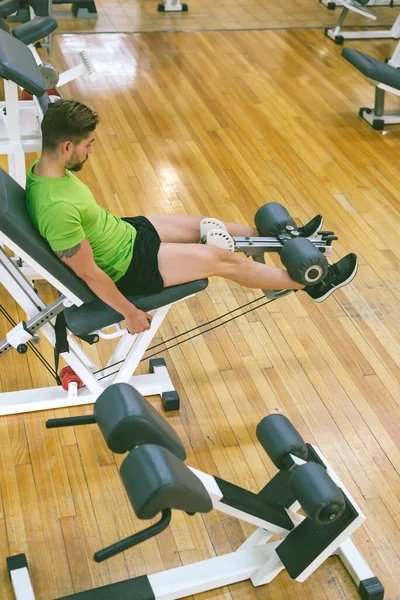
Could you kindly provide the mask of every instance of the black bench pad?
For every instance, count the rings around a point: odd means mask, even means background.
[[[10,80],[21,86],[31,94],[41,96],[46,90],[45,82],[39,70],[35,60],[30,50],[18,40],[5,31],[0,30],[0,77]],[[15,187],[17,185],[14,181]]]
[[[120,322],[124,317],[108,305],[99,299],[92,301],[79,307],[74,306],[69,308],[64,311],[65,318],[68,329],[74,334],[78,336],[86,335],[94,331]],[[203,290],[208,286],[208,278],[165,288],[159,293],[148,296],[134,296],[128,297],[128,300],[139,309],[147,312],[179,300]]]
[[[2,0],[0,3],[0,16],[1,18],[5,18],[14,13],[18,11],[20,7],[19,2],[19,0]]]
[[[342,56],[364,75],[369,78],[380,83],[387,85],[396,89],[400,89],[400,70],[391,66],[384,62],[354,49],[346,48],[342,52]]]
[[[206,513],[212,510],[212,501],[206,489],[201,481],[184,463],[168,450],[157,445],[148,445],[140,446],[130,452],[123,462],[120,471],[121,476],[129,499],[138,518],[143,519],[152,519],[160,512],[166,509],[174,509],[192,513]]]
[[[55,30],[58,26],[57,21],[51,17],[36,17],[36,18],[20,25],[14,28],[12,32],[13,36],[21,41],[26,45],[36,42],[47,36]]]
[[[166,448],[182,461],[186,460],[186,454],[184,446],[175,431],[168,422],[134,387],[126,383],[117,383],[107,387],[97,399],[94,406],[94,414],[96,421],[109,449],[115,453],[123,454],[136,446],[148,444],[154,444]]]

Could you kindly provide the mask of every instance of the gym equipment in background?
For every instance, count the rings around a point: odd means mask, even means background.
[[[158,12],[187,12],[188,10],[188,5],[185,3],[181,3],[180,0],[166,0],[165,2],[161,3],[159,3],[157,8]]]
[[[32,12],[39,16],[52,15],[52,6],[54,5],[71,4],[71,9],[73,16],[79,19],[98,18],[95,0],[19,0],[20,7],[16,15],[9,19],[11,21],[16,21],[27,22],[34,17],[33,16]]]
[[[50,56],[51,55],[52,45],[52,33],[57,27],[57,23],[51,16],[49,9],[49,0],[29,0],[29,3],[21,0],[0,0],[0,28],[6,31],[27,45],[32,44],[45,48]],[[6,22],[6,18],[9,22],[22,20],[26,21],[10,30]],[[28,17],[24,19],[26,10]],[[22,4],[25,8],[21,9]]]
[[[98,15],[96,5],[94,0],[49,0],[54,5],[58,5],[71,4],[72,13],[76,18],[81,19],[97,19]]]
[[[348,48],[342,50],[342,56],[359,71],[369,79],[370,79],[375,86],[375,103],[373,108],[362,107],[359,111],[359,116],[366,120],[376,131],[384,131],[385,125],[400,124],[400,111],[392,112],[385,112],[385,92],[390,92],[400,97],[400,41],[392,56],[387,62],[379,60],[366,54],[354,49]]]
[[[47,64],[43,64],[35,48],[32,44],[32,39],[26,36],[26,40],[31,44],[29,47],[20,40],[0,29],[0,77],[4,77],[5,95],[5,101],[0,102],[0,154],[7,154],[8,158],[9,173],[21,186],[25,187],[26,179],[25,152],[37,152],[41,150],[41,137],[40,124],[50,99],[46,91],[50,88],[58,88],[84,74],[93,74],[93,68],[85,52],[80,53],[82,63],[59,75],[55,68]],[[18,100],[18,85],[33,96],[32,100]],[[44,31],[42,27],[39,34],[35,28],[34,38],[39,40]],[[34,28],[35,21],[31,21],[19,27]],[[54,24],[47,23],[46,30],[57,25],[53,18],[49,20]]]
[[[372,8],[375,7],[387,7],[400,6],[400,0],[367,0],[364,5]],[[329,9],[327,10],[334,10],[338,7],[343,7],[347,0],[320,0],[318,1]]]
[[[182,510],[191,515],[217,510],[258,527],[236,552],[147,576],[142,576],[71,595],[58,600],[101,600],[123,598],[135,600],[175,600],[249,579],[255,587],[268,584],[285,568],[292,579],[303,583],[329,556],[336,555],[343,561],[363,600],[383,600],[384,590],[349,537],[366,520],[359,507],[317,447],[306,444],[288,419],[282,414],[270,414],[257,425],[257,439],[279,471],[257,494],[185,465],[186,453],[183,445],[173,429],[135,389],[125,384],[117,384],[108,388],[96,401],[93,415],[50,420],[45,424],[48,428],[97,423],[110,450],[121,454],[128,453],[121,465],[120,472],[127,495],[138,518],[144,520],[153,519],[161,513],[158,523],[95,553],[94,560],[101,562],[158,534],[170,524],[172,510]],[[8,566],[17,600],[34,600],[25,555],[8,558]],[[298,513],[302,508],[306,517]]]
[[[386,30],[380,30],[376,28],[366,29],[359,31],[344,31],[341,29],[344,21],[350,10],[372,20],[376,20],[377,16],[365,9],[365,7],[372,8],[378,5],[368,0],[342,0],[342,11],[335,27],[325,29],[325,35],[335,41],[335,43],[340,45],[344,43],[344,40],[352,39],[398,39],[400,36],[400,14],[396,19],[392,27]],[[395,3],[391,2],[390,7],[400,6],[400,2]]]

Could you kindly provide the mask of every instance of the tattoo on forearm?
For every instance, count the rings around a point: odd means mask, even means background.
[[[80,243],[75,246],[69,249],[61,251],[56,251],[55,253],[60,259],[65,258],[71,258],[79,251],[81,247],[81,243]]]

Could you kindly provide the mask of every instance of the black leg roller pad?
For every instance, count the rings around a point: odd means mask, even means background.
[[[377,577],[371,577],[373,578],[366,579],[360,582],[359,589],[359,593],[362,599],[363,600],[384,600],[384,589],[381,583]]]
[[[147,576],[142,576],[136,578],[112,584],[102,587],[78,593],[60,598],[57,600],[155,600],[155,597]]]

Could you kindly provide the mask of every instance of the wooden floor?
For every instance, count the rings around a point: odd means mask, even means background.
[[[98,110],[101,116],[94,153],[81,175],[101,204],[119,215],[146,213],[190,213],[250,223],[257,207],[268,201],[281,201],[301,224],[319,212],[340,238],[335,245],[334,261],[353,250],[359,255],[360,269],[354,282],[320,305],[301,292],[251,312],[226,325],[164,353],[182,403],[180,414],[167,417],[186,445],[189,464],[257,492],[276,471],[255,438],[256,424],[267,414],[279,411],[289,416],[306,441],[317,444],[335,468],[367,516],[366,524],[354,536],[355,542],[385,586],[387,600],[400,600],[400,319],[400,218],[400,128],[392,128],[383,137],[357,117],[359,106],[372,104],[373,87],[340,58],[340,49],[324,37],[322,31],[286,31],[216,32],[125,35],[56,35],[53,62],[60,68],[78,63],[78,51],[88,52],[97,70],[97,82],[81,80],[70,86],[70,94]],[[95,425],[62,431],[44,429],[46,418],[68,414],[67,409],[0,418],[0,599],[13,599],[4,557],[26,552],[37,600],[45,600],[233,551],[251,531],[251,527],[213,512],[203,517],[174,513],[171,527],[160,536],[98,566],[92,559],[93,552],[144,527],[128,505],[117,470],[121,460],[108,451]],[[303,586],[282,573],[270,585],[255,589],[246,582],[197,596],[195,600],[355,600],[358,596],[352,580],[337,559],[330,559]],[[215,279],[204,293],[173,308],[155,343],[230,311],[261,294]],[[34,354],[9,353],[0,360],[0,389],[13,390],[53,383]],[[357,46],[379,57],[389,56],[394,46],[388,42],[368,42]],[[17,321],[24,317],[1,288],[1,301]],[[104,342],[89,350],[93,357],[105,358]],[[11,326],[0,319],[0,340]],[[91,406],[70,410],[72,414],[91,413]],[[44,340],[39,348],[51,361],[51,353]],[[53,293],[48,285],[40,289],[48,299]],[[160,410],[159,397],[150,400]]]
[[[335,11],[330,11],[317,0],[222,0],[187,0],[189,10],[185,13],[158,13],[156,0],[95,0],[98,13],[98,19],[78,19],[74,18],[68,5],[55,6],[53,10],[59,24],[59,32],[69,31],[74,32],[92,31],[103,32],[185,31],[201,30],[260,29],[298,27],[325,27],[335,24],[342,9],[338,6]],[[370,10],[377,16],[376,22],[355,13],[347,14],[345,24],[369,27],[384,26],[389,29],[398,15],[399,8],[378,7]]]

